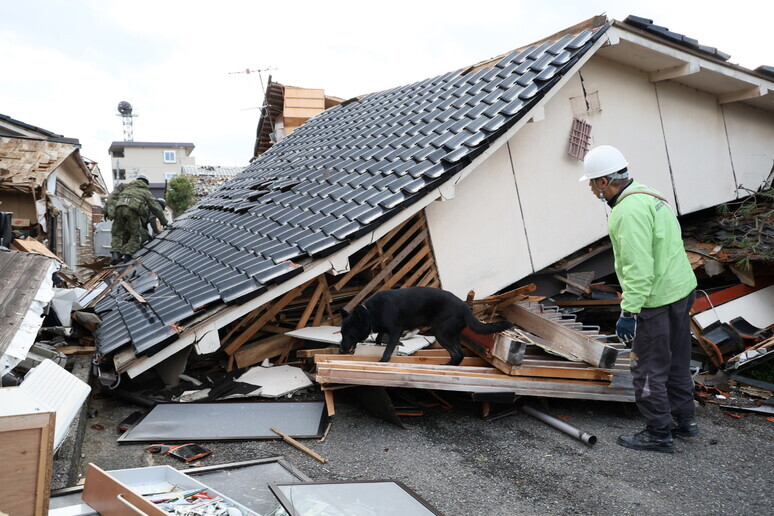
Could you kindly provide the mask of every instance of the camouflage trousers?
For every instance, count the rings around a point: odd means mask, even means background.
[[[111,251],[119,253],[123,255],[133,255],[149,237],[143,219],[137,212],[126,206],[118,206],[115,211],[115,218],[113,222],[112,228]]]

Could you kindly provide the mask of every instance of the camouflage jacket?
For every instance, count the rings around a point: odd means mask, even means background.
[[[126,186],[120,193],[117,198],[116,208],[122,206],[128,207],[137,213],[141,217],[143,221],[149,221],[151,213],[156,216],[163,225],[167,225],[167,220],[161,206],[151,193],[146,183],[141,180],[136,180]]]

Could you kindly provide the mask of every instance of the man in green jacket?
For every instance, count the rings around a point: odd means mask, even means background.
[[[584,160],[584,176],[579,180],[588,182],[593,194],[609,205],[612,210],[608,220],[608,229],[614,252],[616,273],[622,289],[621,314],[616,325],[616,333],[623,342],[632,343],[631,359],[636,405],[648,424],[642,432],[618,436],[618,444],[633,449],[673,453],[674,447],[673,436],[690,437],[700,434],[694,417],[693,382],[690,371],[690,341],[689,312],[695,298],[696,279],[684,249],[679,223],[664,197],[654,190],[629,178],[627,161],[617,148],[604,145],[591,149]]]
[[[144,241],[148,240],[147,224],[151,213],[156,216],[163,226],[168,225],[162,208],[150,192],[148,179],[141,175],[122,190],[115,205],[115,217],[112,228],[112,238],[111,247],[127,261],[139,248]]]

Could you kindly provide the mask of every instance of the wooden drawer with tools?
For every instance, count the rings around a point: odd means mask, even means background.
[[[208,495],[222,498],[224,503],[236,509],[220,514],[251,516],[258,516],[257,514],[219,492],[169,466],[161,466],[109,471],[105,471],[91,463],[87,466],[86,477],[82,497],[84,502],[104,516],[134,516],[141,514],[152,516],[165,516],[171,514],[152,501],[153,498],[173,497],[178,494],[205,489]]]

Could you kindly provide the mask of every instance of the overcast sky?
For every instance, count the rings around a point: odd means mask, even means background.
[[[245,165],[252,153],[262,97],[260,75],[233,72],[272,68],[261,75],[287,85],[325,89],[326,94],[347,98],[421,80],[507,52],[601,13],[621,21],[629,14],[639,15],[732,55],[730,61],[749,68],[774,64],[770,32],[774,8],[772,0],[718,1],[669,0],[633,1],[619,0],[578,2],[546,0],[474,1],[469,0],[364,2],[360,1],[169,1],[3,0],[0,4],[0,113],[81,141],[83,155],[99,162],[104,174],[109,177],[109,143],[122,140],[122,125],[116,107],[124,99],[135,107],[134,140],[192,142],[196,147],[193,154],[198,165]]]

